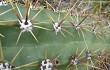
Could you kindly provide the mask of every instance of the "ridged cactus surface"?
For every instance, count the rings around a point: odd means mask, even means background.
[[[7,61],[10,65],[14,66],[13,69],[28,70],[40,70],[40,68],[44,68],[44,70],[94,70],[109,70],[110,68],[110,50],[109,43],[110,41],[109,32],[110,34],[108,25],[104,22],[100,22],[96,19],[94,19],[90,17],[95,15],[88,14],[80,15],[80,13],[74,12],[75,15],[73,16],[70,15],[71,11],[74,7],[70,8],[67,12],[62,12],[56,13],[51,10],[46,9],[42,7],[39,8],[41,9],[35,10],[29,9],[29,2],[26,3],[26,5],[13,4],[11,1],[7,6],[0,6],[0,35],[1,43],[0,47],[1,53],[1,63],[6,63]],[[22,28],[22,22],[24,22],[26,26],[27,25],[32,22],[32,26],[28,28]],[[47,67],[49,67],[48,60],[50,60],[50,68],[46,68],[45,63],[43,67],[43,61],[44,63],[46,62],[47,63]],[[56,24],[56,29],[61,27],[61,32],[60,30],[57,32],[54,27]],[[51,66],[51,62],[52,64],[54,66]],[[58,27],[57,27],[57,23],[58,23]],[[15,16],[18,15],[19,17]],[[28,13],[28,18],[27,16]]]

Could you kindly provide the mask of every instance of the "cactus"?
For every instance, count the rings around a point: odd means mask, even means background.
[[[88,13],[88,10],[92,10],[91,9],[88,2],[85,9],[80,6],[82,5],[83,1],[78,1],[73,4],[75,5],[70,6],[68,10],[64,10],[67,12],[61,12],[63,8],[59,8],[62,1],[60,0],[58,4],[58,8],[56,11],[56,5],[55,8],[47,1],[46,2],[47,6],[51,8],[49,9],[50,8],[45,9],[45,6],[40,6],[36,9],[30,8],[30,7],[32,3],[30,0],[25,1],[22,5],[22,3],[14,3],[10,0],[7,1],[10,2],[6,5],[1,5],[0,8],[0,48],[1,58],[0,69],[3,70],[40,70],[38,69],[45,70],[108,70],[110,69],[110,65],[109,36],[109,27],[110,27],[108,18],[110,17],[106,18],[100,17],[104,14],[99,14],[98,18],[97,16],[98,15],[94,13],[94,10],[97,5],[92,8],[93,12],[92,11]],[[77,9],[81,7],[80,10]],[[36,7],[35,5],[34,8]]]

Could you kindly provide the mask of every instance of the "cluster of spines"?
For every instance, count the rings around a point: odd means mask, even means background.
[[[10,0],[9,1],[10,3],[12,7],[12,8],[14,11],[14,12],[18,19],[19,23],[20,24],[0,24],[2,25],[13,26],[20,27],[21,31],[19,35],[16,43],[18,43],[19,40],[21,35],[22,35],[23,32],[28,31],[30,32],[37,42],[38,42],[38,41],[33,32],[32,31],[32,27],[35,27],[47,30],[51,30],[50,29],[38,26],[34,24],[32,24],[32,20],[36,18],[35,17],[43,10],[43,8],[31,19],[27,19],[29,18],[30,8],[30,3],[29,2],[25,3],[27,11],[26,9],[26,16],[24,20],[23,17],[16,3],[16,6],[18,11],[20,15],[21,16],[19,16],[14,7],[12,3],[13,2],[10,2]],[[72,17],[71,16],[72,20],[73,21],[69,23],[73,24],[72,25],[78,32],[78,34],[80,29],[81,33],[83,28],[84,30],[85,30],[93,33],[100,38],[104,39],[99,35],[102,33],[100,32],[96,29],[98,24],[96,23],[97,24],[93,23],[92,24],[90,23],[91,24],[87,23],[88,24],[84,23],[84,21],[85,19],[91,16],[90,14],[89,16],[89,14],[84,17],[84,19],[83,19],[79,22],[78,20],[80,19],[78,19],[80,12],[76,12],[75,10],[76,14],[73,15],[76,17],[77,17],[77,23],[74,23],[73,20],[74,21]],[[56,33],[57,35],[58,32],[62,32],[60,33],[65,37],[66,37],[64,33],[61,31],[64,31],[68,33],[73,36],[75,36],[70,32],[68,31],[63,27],[60,25],[65,22],[65,20],[74,8],[77,3],[77,1],[74,6],[73,4],[72,8],[71,6],[69,10],[63,19],[59,22],[60,15],[58,18],[58,21],[56,22],[49,13],[48,15],[47,13],[48,16],[51,20],[53,24],[53,28],[52,31],[53,29]],[[89,30],[85,28],[84,29],[83,26],[87,26],[86,25],[92,29],[90,30]],[[7,11],[0,14],[1,15],[2,15],[10,11],[12,9],[8,10]],[[55,8],[53,7],[46,1],[47,5],[51,6],[52,10]],[[61,4],[58,4],[58,8],[59,6]],[[61,3],[61,0],[60,1]]]
[[[78,67],[81,65],[87,67],[87,70],[89,69],[96,70],[106,69],[108,70],[109,68],[110,62],[109,64],[110,60],[110,51],[106,51],[105,49],[101,51],[99,49],[93,52],[91,50],[87,50],[86,52],[86,46],[84,49],[83,48],[81,52],[78,51],[78,47],[77,46],[76,52],[71,56],[70,57],[68,60],[68,63],[66,67],[64,68],[66,69],[70,69],[72,66],[72,70],[76,69],[78,70]],[[8,66],[8,70],[19,69],[25,67],[33,66],[38,67],[42,70],[47,70],[58,69],[58,66],[61,65],[59,58],[63,55],[61,54],[60,54],[54,58],[49,58],[47,52],[48,52],[46,48],[45,53],[45,57],[44,55],[45,59],[39,62],[42,62],[38,64],[39,61],[34,61],[34,62],[19,66],[14,66],[13,63],[16,59],[17,57],[20,53],[24,47],[21,48],[14,57],[11,61],[12,62],[9,62],[5,61],[4,55],[3,53],[2,46],[0,46],[0,47],[2,62],[0,65],[0,67],[2,67],[1,65],[3,65],[3,68],[6,69],[7,69]],[[84,53],[86,54],[82,56],[83,53]],[[93,61],[94,60],[96,61]]]
[[[56,32],[57,35],[57,32],[61,32],[63,36],[66,37],[62,32],[61,30],[63,30],[66,31],[68,33],[74,36],[73,34],[64,29],[62,29],[61,25],[64,22],[67,16],[71,13],[71,9],[73,9],[74,8],[74,6],[72,8],[70,8],[69,12],[67,12],[66,16],[63,19],[61,22],[55,22],[54,20],[49,13],[48,16],[52,20],[52,23],[53,23],[53,27]],[[27,23],[28,19],[29,16],[28,16],[28,13],[29,13],[29,2],[28,3],[26,3],[27,11],[26,11],[26,19],[25,19],[25,22],[22,21],[22,19],[20,18],[16,12],[15,8],[13,7],[13,4],[10,2],[10,3],[18,19],[19,19],[19,22],[21,22],[21,24],[22,24],[22,22],[24,23]],[[88,14],[81,22],[75,24],[73,22],[70,22],[74,28],[75,27],[76,30],[80,30],[82,25],[81,25],[83,21],[88,17]],[[76,59],[76,55],[71,57],[71,60],[72,62],[70,62],[72,64],[73,63],[73,66],[77,64],[77,59]],[[95,28],[96,28],[95,24],[90,25],[88,24],[89,26],[91,26],[92,29],[92,31],[89,32],[95,33],[94,34],[96,34],[97,33]],[[91,59],[91,52],[88,52],[86,53],[86,57],[87,59]],[[22,25],[18,25],[18,24],[11,24],[7,26],[22,26]],[[35,25],[32,26],[48,30],[50,29],[44,28],[39,26],[35,26]],[[34,35],[29,29],[30,33],[33,35],[34,38],[36,39],[36,41],[38,42],[37,38]],[[17,44],[22,33],[22,30],[18,38],[17,43]],[[100,67],[94,67],[94,66],[91,66],[92,67],[97,69],[100,69]],[[33,17],[32,19],[35,18],[38,14]],[[87,65],[88,64],[82,63],[82,64],[85,64],[85,65],[90,66],[90,65]],[[104,63],[109,64],[104,61],[102,63]],[[7,24],[1,24],[1,25],[7,25]],[[53,10],[54,8],[51,9],[55,12],[55,10]],[[4,36],[0,34],[1,36]],[[40,10],[41,11],[43,8]],[[46,1],[48,3],[48,2]],[[31,20],[30,21],[31,22]],[[28,23],[30,23],[28,22]],[[50,5],[50,4],[49,4]],[[40,12],[39,12],[40,13]],[[3,13],[4,14],[4,13]],[[1,14],[2,15],[2,14]],[[27,24],[26,25],[27,25]],[[24,29],[24,28],[23,28]],[[82,31],[82,30],[81,30]],[[89,31],[89,30],[88,31]]]

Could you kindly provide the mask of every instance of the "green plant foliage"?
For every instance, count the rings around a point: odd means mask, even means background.
[[[83,17],[79,15],[71,16],[69,15],[64,19],[65,15],[69,12],[65,12],[55,13],[51,10],[44,9],[36,10],[32,10],[30,9],[29,19],[32,19],[37,13],[38,15],[33,19],[32,24],[37,26],[38,27],[33,27],[32,32],[28,31],[23,32],[21,35],[19,40],[17,44],[16,43],[18,38],[21,31],[20,27],[16,26],[12,26],[15,24],[19,24],[18,19],[14,13],[14,12],[10,4],[7,6],[0,6],[0,37],[2,33],[4,37],[1,37],[1,40],[4,57],[6,61],[10,62],[19,49],[24,46],[23,50],[20,52],[13,64],[15,67],[20,66],[25,64],[34,62],[35,61],[39,61],[35,64],[34,64],[22,67],[21,70],[38,70],[40,69],[40,65],[43,60],[50,59],[54,64],[54,59],[57,58],[59,62],[59,64],[58,65],[54,65],[54,69],[63,70],[72,70],[74,66],[74,69],[83,70],[89,69],[90,70],[92,68],[101,69],[96,65],[98,62],[98,58],[97,60],[98,55],[96,55],[100,52],[107,50],[109,51],[109,37],[107,34],[106,30],[109,30],[109,28],[104,28],[107,26],[105,25],[97,24],[96,31],[96,32],[91,31],[96,28],[91,26],[98,22],[97,21],[93,19],[87,17],[87,18]],[[61,25],[65,30],[62,30],[63,34],[59,32],[58,32],[56,36],[56,32],[53,30],[51,29],[53,28],[52,17],[55,22],[62,22],[60,21],[65,20]],[[19,9],[21,12],[22,16],[20,16],[21,20],[26,18],[26,6],[22,5],[18,5]],[[75,56],[73,55],[77,55],[79,60],[78,59],[78,64],[77,66],[71,65],[70,60],[71,56]],[[91,52],[93,58],[90,59],[92,60],[87,60],[86,55],[87,57],[87,53],[85,52]],[[85,18],[85,20],[80,24],[79,24],[81,28],[79,30],[74,27],[74,25],[79,23]],[[20,14],[18,10],[16,4],[14,4],[14,6],[18,14],[19,16]],[[34,33],[35,37],[31,34]],[[36,43],[36,39],[38,40]],[[72,22],[73,24],[73,25],[71,24]]]

